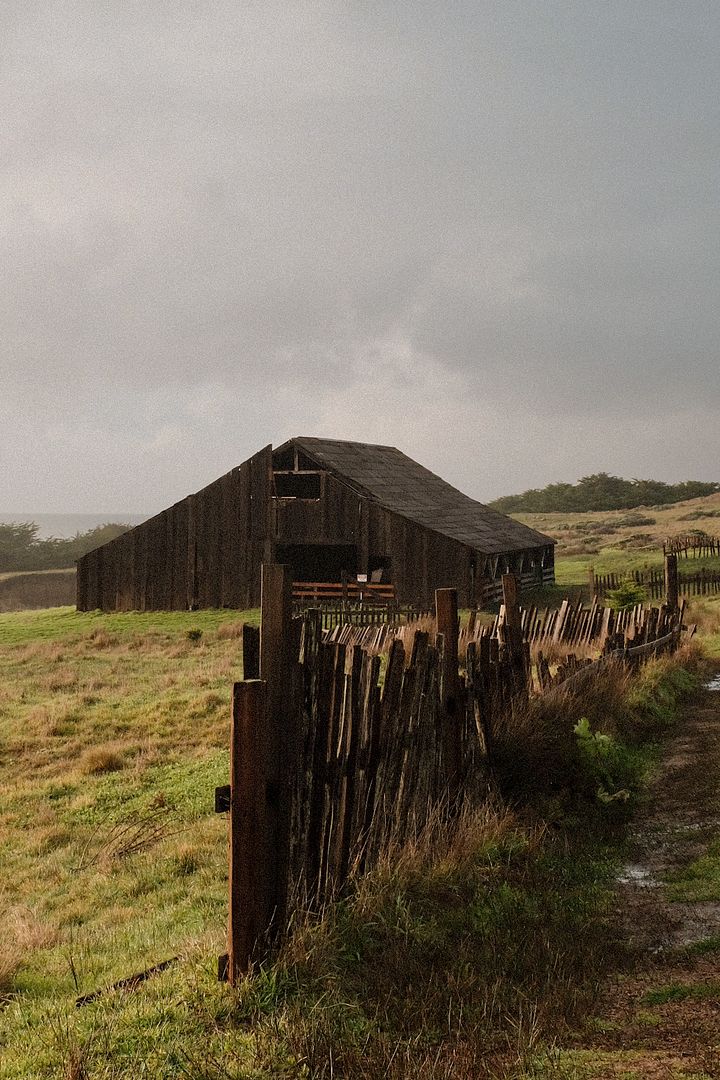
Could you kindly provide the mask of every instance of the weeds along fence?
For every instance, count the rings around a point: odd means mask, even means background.
[[[530,645],[517,599],[517,579],[507,574],[502,618],[493,627],[465,626],[465,640],[459,630],[456,590],[438,590],[433,624],[396,627],[385,657],[359,643],[333,639],[340,631],[325,632],[316,613],[292,617],[292,586],[289,567],[263,566],[261,629],[245,626],[243,636],[245,680],[233,689],[230,784],[216,790],[216,809],[230,815],[230,888],[228,954],[220,959],[220,975],[235,982],[253,960],[261,959],[272,940],[285,930],[295,911],[317,908],[339,893],[352,876],[371,870],[388,846],[416,834],[435,812],[450,812],[485,797],[496,724],[536,689],[542,691],[576,676],[593,677],[592,663],[569,655],[555,672],[539,654],[534,685],[530,662]],[[605,651],[631,660],[678,645],[683,612],[663,608],[633,614],[623,628],[609,631]],[[376,632],[381,628],[354,627],[353,633]]]

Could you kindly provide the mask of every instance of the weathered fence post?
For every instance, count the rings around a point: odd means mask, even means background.
[[[267,685],[262,681],[254,680],[234,684],[233,692],[230,767],[229,919],[228,926],[228,952],[226,970],[222,971],[223,957],[220,962],[220,976],[226,975],[232,986],[247,971],[259,944],[268,932],[275,910],[275,873],[276,859],[274,818],[278,810],[271,796],[270,777],[271,767],[267,704]]]
[[[594,568],[592,565],[588,567],[588,580],[589,592],[591,600],[596,594],[596,584]]]
[[[503,601],[505,610],[505,641],[512,667],[520,689],[524,689],[527,685],[528,674],[527,653],[521,622],[518,582],[516,575],[512,573],[507,573],[502,576]]]
[[[678,606],[679,589],[677,555],[675,554],[667,554],[665,558],[665,580],[666,602],[668,608],[673,612],[677,610]]]
[[[435,611],[437,636],[442,638],[442,645],[440,681],[441,705],[443,717],[443,744],[446,764],[450,801],[454,800],[458,793],[461,769],[462,718],[460,714],[461,702],[458,663],[458,644],[459,632],[457,590],[449,588],[435,590]]]
[[[245,626],[243,631],[244,673],[262,677],[234,684],[231,739],[231,781],[228,801],[226,788],[216,791],[216,809],[230,809],[230,861],[228,955],[220,958],[219,975],[233,983],[246,971],[261,944],[282,928],[287,905],[292,803],[292,779],[297,757],[297,677],[299,642],[292,616],[292,581],[290,567],[264,564],[262,568],[262,624],[259,637],[255,628]]]
[[[288,887],[291,817],[291,794],[298,752],[297,673],[299,658],[299,622],[295,625],[292,618],[292,570],[291,566],[264,563],[262,568],[260,652],[260,678],[267,683],[267,706],[269,726],[269,747],[270,759],[268,780],[276,808],[274,841],[276,850],[275,923],[281,925],[285,917]]]

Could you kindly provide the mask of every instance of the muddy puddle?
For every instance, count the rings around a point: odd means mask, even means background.
[[[616,879],[618,884],[626,886],[631,886],[639,888],[656,888],[661,886],[662,882],[656,878],[648,867],[638,863],[629,863],[624,866]]]

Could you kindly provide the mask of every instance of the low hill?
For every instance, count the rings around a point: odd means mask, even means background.
[[[702,532],[714,536],[720,535],[720,492],[701,498],[696,498],[671,505],[643,506],[628,510],[578,512],[518,513],[511,516],[557,540],[556,557],[556,575],[559,584],[585,583],[589,565],[599,572],[620,571],[661,563],[663,542],[667,537]]]
[[[504,496],[488,504],[500,512],[512,514],[523,513],[581,512],[593,511],[628,510],[648,505],[663,506],[705,497],[720,492],[720,484],[715,482],[687,481],[676,484],[653,480],[625,479],[603,472],[581,478],[576,484],[562,483],[552,483],[541,489],[531,489],[521,494]]]

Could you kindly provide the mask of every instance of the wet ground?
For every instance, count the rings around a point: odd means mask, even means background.
[[[582,1050],[573,1054],[578,1077],[668,1080],[720,1080],[720,676],[714,674],[670,741],[653,781],[647,806],[637,821],[630,838],[630,856],[618,879],[617,909],[633,956],[629,971],[606,988],[588,1030],[582,1035]]]

